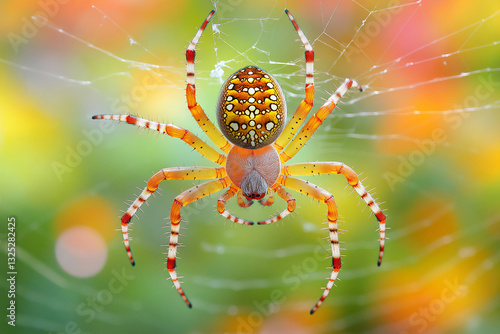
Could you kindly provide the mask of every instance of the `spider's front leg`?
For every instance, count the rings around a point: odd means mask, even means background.
[[[333,197],[330,193],[318,186],[297,178],[282,176],[279,181],[282,186],[298,191],[325,203],[327,205],[328,211],[327,217],[329,230],[329,235],[332,253],[332,272],[330,278],[322,295],[310,312],[312,314],[318,309],[328,295],[340,270],[341,266],[340,251],[338,235],[338,223],[337,225],[338,214],[337,207]]]
[[[195,57],[196,53],[195,49],[203,32],[214,14],[215,10],[212,10],[208,15],[203,23],[190,43],[186,51],[186,65],[187,73],[186,98],[189,110],[200,127],[208,136],[223,152],[227,153],[232,146],[210,120],[196,100],[195,75]]]
[[[314,87],[314,52],[312,46],[290,12],[286,8],[285,11],[297,32],[305,48],[306,74],[305,97],[298,107],[290,120],[286,125],[283,131],[273,145],[277,150],[278,152],[282,151],[293,138],[310,111],[313,105],[315,88]]]

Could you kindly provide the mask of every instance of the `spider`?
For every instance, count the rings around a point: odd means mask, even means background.
[[[325,289],[318,301],[310,311],[312,315],[328,296],[341,267],[341,263],[337,221],[338,215],[334,197],[319,186],[295,177],[301,175],[342,174],[374,213],[379,222],[380,244],[378,263],[380,267],[384,249],[385,231],[385,216],[375,201],[360,182],[357,175],[351,168],[340,162],[325,162],[303,163],[283,165],[302,148],[327,116],[333,111],[337,103],[351,86],[362,92],[361,86],[353,79],[346,79],[336,91],[299,130],[313,105],[314,93],[314,81],[313,70],[314,52],[310,43],[289,11],[285,10],[305,48],[306,71],[305,96],[288,123],[286,123],[286,102],[280,85],[269,73],[255,66],[248,66],[232,74],[223,85],[218,101],[217,116],[220,131],[214,126],[196,100],[195,79],[195,48],[204,30],[214,14],[212,9],[186,50],[187,70],[186,96],[188,108],[200,127],[223,153],[220,153],[189,131],[174,125],[155,122],[130,115],[95,115],[93,119],[116,120],[157,131],[182,140],[208,159],[222,167],[178,167],[164,168],[150,178],[146,187],[121,218],[123,241],[131,264],[136,265],[129,245],[128,224],[142,204],[157,190],[160,183],[165,180],[211,180],[194,186],[174,198],[170,214],[171,229],[168,256],[166,263],[169,274],[177,291],[188,306],[192,306],[181,286],[176,269],[176,256],[181,219],[180,208],[221,190],[227,189],[218,200],[217,209],[220,214],[235,223],[252,226],[253,222],[234,216],[225,209],[225,203],[236,195],[237,203],[242,207],[249,207],[255,199],[265,206],[273,205],[275,193],[287,203],[287,208],[275,217],[256,223],[262,225],[275,223],[293,212],[295,208],[295,199],[285,189],[297,191],[325,203],[327,207],[327,216],[332,255],[332,272]]]

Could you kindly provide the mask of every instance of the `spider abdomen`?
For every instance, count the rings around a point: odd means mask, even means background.
[[[249,149],[257,149],[273,143],[282,131],[286,120],[286,104],[281,88],[275,79],[269,74],[263,70],[254,66],[248,66],[232,74],[222,87],[217,108],[218,120],[221,131],[227,139],[237,146]]]
[[[244,196],[248,199],[258,199],[263,198],[267,191],[277,180],[280,174],[281,165],[277,151],[273,146],[269,146],[254,150],[244,149],[235,145],[228,153],[226,164],[226,172],[232,182],[241,189]]]

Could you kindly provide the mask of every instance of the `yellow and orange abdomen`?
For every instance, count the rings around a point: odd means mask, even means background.
[[[248,66],[232,74],[221,89],[217,111],[219,125],[222,132],[227,139],[237,146],[250,149],[256,149],[273,143],[282,131],[286,120],[286,105],[281,87],[271,75],[261,69],[254,66]]]

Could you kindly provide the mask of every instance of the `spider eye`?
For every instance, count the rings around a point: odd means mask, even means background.
[[[250,149],[256,149],[273,143],[282,131],[286,120],[286,103],[281,88],[274,78],[262,69],[252,66],[248,66],[232,74],[222,87],[217,108],[219,127],[226,138],[237,146]]]
[[[247,200],[255,200],[262,199],[265,195],[265,193],[252,193],[250,194],[244,194]]]

